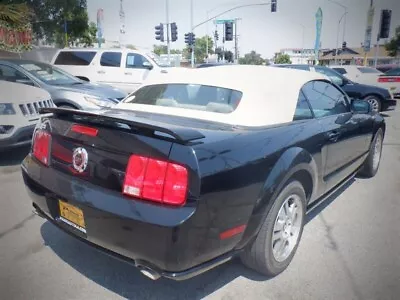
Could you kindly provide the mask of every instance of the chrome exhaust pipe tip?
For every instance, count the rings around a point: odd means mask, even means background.
[[[150,269],[150,268],[142,266],[138,266],[139,269],[142,274],[149,278],[153,280],[157,280],[162,276],[155,271]]]

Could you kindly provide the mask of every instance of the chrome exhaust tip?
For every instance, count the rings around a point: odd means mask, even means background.
[[[142,274],[147,277],[153,280],[158,280],[161,276],[160,274],[153,270],[147,267],[140,265],[137,266]]]

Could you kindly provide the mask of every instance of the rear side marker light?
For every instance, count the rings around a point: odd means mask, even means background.
[[[186,198],[188,185],[188,170],[183,166],[169,162],[136,155],[132,155],[129,159],[128,165],[126,171],[122,194],[161,203],[178,206],[182,205],[186,202]]]
[[[50,149],[51,139],[51,135],[47,131],[41,130],[37,130],[34,135],[33,144],[33,153],[34,157],[40,161],[42,163],[47,166],[49,165]]]
[[[85,135],[94,137],[97,136],[98,132],[98,129],[86,126],[75,124],[74,124],[71,129],[71,131],[77,133]]]
[[[235,227],[225,231],[221,233],[220,234],[220,239],[222,240],[230,238],[243,232],[245,231],[246,225],[241,225],[236,227]]]

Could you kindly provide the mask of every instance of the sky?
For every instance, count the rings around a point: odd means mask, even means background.
[[[277,0],[278,6],[277,13],[271,13],[270,5],[241,8],[225,14],[218,18],[229,19],[238,18],[239,53],[243,55],[253,50],[259,53],[265,58],[271,57],[282,48],[314,48],[316,29],[315,13],[320,6],[323,12],[323,20],[321,38],[322,48],[331,48],[336,46],[337,37],[339,28],[339,44],[341,45],[343,33],[343,21],[338,28],[339,20],[345,12],[344,8],[331,1],[335,1],[347,7],[345,38],[348,47],[360,47],[364,40],[367,17],[367,13],[371,0]],[[152,49],[154,44],[160,44],[155,38],[155,26],[161,22],[166,23],[166,0],[123,0],[126,32],[124,39],[126,44],[132,44],[143,49]],[[105,39],[117,41],[119,37],[120,21],[119,14],[120,0],[87,0],[89,19],[96,22],[97,11],[100,7],[104,10],[103,35]],[[253,0],[193,0],[193,25],[199,24],[207,19],[207,13],[212,17],[231,8],[239,5],[257,3],[267,3],[271,1]],[[190,31],[191,25],[191,0],[169,0],[169,22],[176,22],[178,29],[178,41],[171,44],[171,49],[181,49],[185,46],[184,41],[184,34]],[[375,11],[372,37],[375,44],[378,30],[381,9],[392,9],[391,36],[394,35],[395,27],[400,26],[400,0],[374,0]],[[199,27],[194,30],[196,37],[200,37],[215,30],[214,23],[210,22]],[[229,50],[234,50],[234,42],[226,42],[225,47]],[[220,44],[222,39],[222,25],[219,25]],[[304,47],[303,44],[303,31],[304,33]]]

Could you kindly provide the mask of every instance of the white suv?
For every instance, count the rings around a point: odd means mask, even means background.
[[[50,95],[47,91],[36,87],[29,86],[22,84],[9,82],[0,80],[0,152],[21,146],[28,145],[31,143],[33,131],[37,123],[42,115],[39,114],[39,109],[43,107],[55,107]]]
[[[153,53],[127,49],[101,49],[89,48],[79,49],[67,48],[59,50],[52,60],[52,64],[81,79],[92,82],[107,84],[123,90],[129,93],[135,91],[152,72],[165,72],[169,66],[162,64],[158,56]]]

